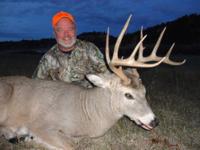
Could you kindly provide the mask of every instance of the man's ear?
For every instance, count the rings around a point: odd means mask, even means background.
[[[94,85],[98,87],[105,88],[108,84],[106,80],[106,79],[101,76],[93,74],[87,74],[86,76],[88,80],[94,84]]]
[[[53,36],[56,38],[55,28],[54,30],[53,28]]]

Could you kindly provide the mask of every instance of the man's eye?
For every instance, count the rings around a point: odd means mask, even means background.
[[[63,30],[61,29],[56,29],[56,32],[63,32]]]
[[[56,29],[57,34],[58,33],[62,33],[66,32],[71,33],[69,32],[74,32],[76,30],[74,28],[70,28],[66,30],[60,29]]]
[[[74,28],[68,28],[68,31],[74,31],[76,29]]]
[[[129,93],[125,93],[125,97],[128,99],[133,100],[135,98]]]

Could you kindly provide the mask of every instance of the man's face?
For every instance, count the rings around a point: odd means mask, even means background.
[[[59,44],[63,47],[66,48],[70,48],[75,44],[76,40],[76,29],[75,24],[71,22],[71,21],[66,18],[62,18],[56,25],[54,29],[55,33],[55,37],[58,44]]]

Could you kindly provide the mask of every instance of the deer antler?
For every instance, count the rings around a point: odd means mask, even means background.
[[[135,47],[132,53],[128,58],[124,59],[119,59],[118,57],[118,53],[121,42],[124,35],[128,27],[132,15],[130,15],[125,24],[120,34],[117,39],[116,43],[114,47],[114,50],[112,59],[110,61],[109,50],[109,30],[108,28],[106,39],[106,49],[105,47],[106,53],[106,60],[111,70],[117,75],[121,78],[125,85],[126,84],[130,84],[130,80],[131,81],[124,73],[121,66],[134,67],[148,68],[157,66],[163,62],[168,64],[175,65],[180,65],[184,63],[186,61],[185,60],[182,62],[174,62],[169,59],[169,56],[174,46],[174,43],[171,47],[165,57],[160,57],[156,56],[156,52],[159,46],[163,35],[165,30],[165,27],[164,29],[161,33],[158,39],[150,56],[144,57],[143,54],[144,47],[143,46],[143,42],[147,35],[143,36],[142,29],[141,32],[141,38],[137,45]],[[138,58],[136,60],[135,56],[138,51],[139,50]],[[153,62],[151,61],[155,61],[155,63],[144,63],[147,62]]]

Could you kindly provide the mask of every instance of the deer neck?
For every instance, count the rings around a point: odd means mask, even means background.
[[[102,119],[106,121],[107,120],[114,122],[115,122],[121,118],[123,116],[119,108],[120,102],[116,96],[117,96],[114,91],[106,89],[100,88],[96,88],[89,90],[86,92],[82,93],[82,95],[81,97],[83,98],[82,103],[82,109],[84,113],[87,118],[92,120],[97,119],[97,120]]]

